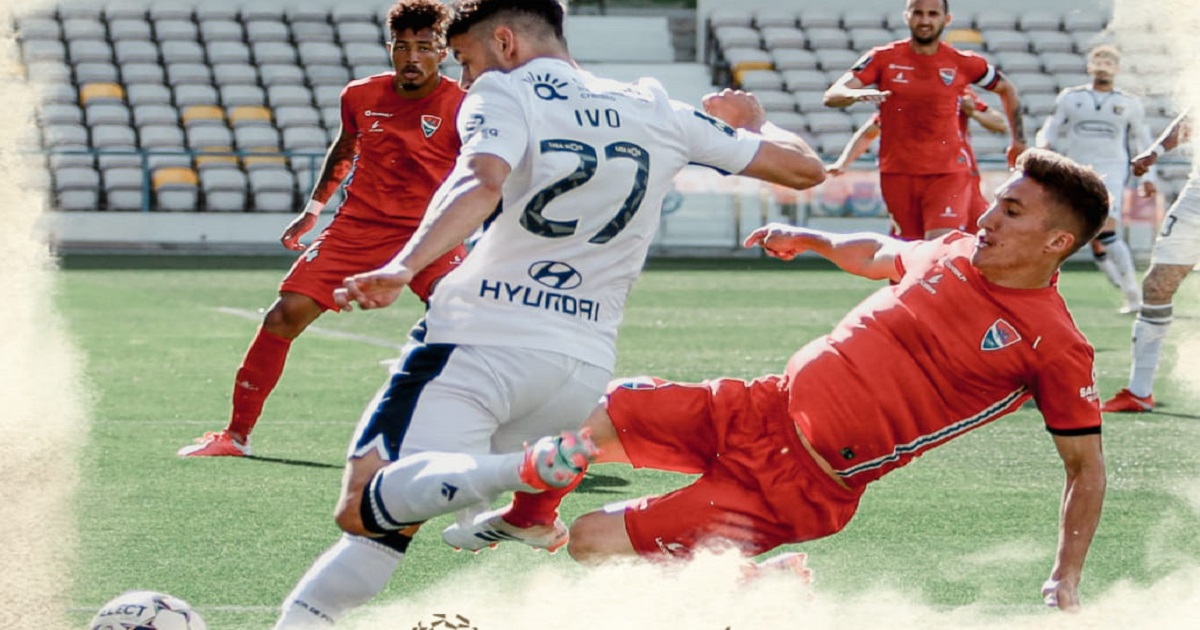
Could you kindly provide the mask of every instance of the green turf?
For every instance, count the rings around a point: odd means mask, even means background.
[[[258,460],[178,460],[173,452],[198,434],[224,426],[234,372],[257,323],[217,310],[221,307],[251,311],[267,306],[286,264],[274,269],[156,269],[149,258],[140,265],[74,264],[62,274],[57,300],[86,359],[94,418],[77,500],[81,543],[72,608],[82,624],[92,609],[125,588],[152,588],[184,596],[205,612],[212,628],[267,628],[284,593],[337,534],[331,518],[346,443],[363,406],[383,380],[391,349],[309,333],[294,345],[288,367],[254,435]],[[1036,411],[1025,410],[946,445],[874,485],[850,527],[834,537],[804,545],[825,591],[854,594],[871,583],[902,588],[937,606],[980,605],[1002,611],[1037,610],[1036,592],[1052,563],[1063,470]],[[876,285],[821,266],[708,261],[652,264],[632,295],[620,340],[619,375],[650,374],[682,381],[714,376],[750,377],[781,370],[794,348],[825,331]],[[1200,560],[1200,520],[1181,495],[1200,470],[1200,407],[1196,393],[1165,377],[1156,388],[1163,410],[1150,416],[1109,416],[1105,436],[1110,482],[1105,514],[1088,563],[1083,596],[1094,597],[1121,579],[1144,584],[1165,572]],[[1094,270],[1070,270],[1061,283],[1077,321],[1096,346],[1100,390],[1107,395],[1125,384],[1131,318],[1116,315],[1117,295]],[[543,562],[570,565],[565,553],[551,557],[503,547],[481,559],[448,551],[435,536],[448,519],[433,521],[382,598],[403,598],[474,562],[505,563],[517,575]],[[563,505],[568,518],[615,499],[667,490],[686,478],[599,465],[590,480]],[[400,342],[420,308],[409,298],[383,311],[324,316],[318,328]],[[1176,299],[1178,317],[1170,339],[1167,368],[1174,364],[1173,348],[1187,333],[1200,334],[1200,299],[1194,279]]]

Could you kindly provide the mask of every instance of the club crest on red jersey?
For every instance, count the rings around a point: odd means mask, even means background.
[[[939,68],[938,72],[940,77],[944,84],[948,86],[952,84],[956,76],[956,68]]]
[[[1003,319],[997,319],[985,333],[982,339],[980,349],[986,351],[992,351],[1002,349],[1012,345],[1020,341],[1022,337],[1014,327]]]
[[[440,127],[442,123],[442,118],[437,116],[427,114],[421,116],[420,120],[422,132],[426,138],[431,137]]]

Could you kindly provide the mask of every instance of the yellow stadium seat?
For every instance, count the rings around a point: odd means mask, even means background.
[[[271,112],[268,108],[260,106],[235,106],[228,109],[228,116],[230,124],[235,126],[242,123],[249,122],[264,122],[269,123],[272,119]]]
[[[242,158],[244,169],[248,171],[272,165],[286,165],[286,159],[278,153],[278,149],[263,147],[248,150],[257,155],[247,155]]]
[[[197,155],[195,161],[197,168],[201,168],[221,164],[237,165],[237,157],[233,155]],[[225,146],[203,146],[195,150],[200,153],[208,152],[219,153],[232,153],[233,148]]]
[[[182,123],[186,126],[192,123],[203,120],[210,120],[225,121],[225,113],[220,107],[213,105],[193,105],[184,107],[181,113],[181,117]]]
[[[979,30],[967,28],[961,28],[959,29],[952,29],[946,32],[945,41],[959,48],[970,50],[978,51],[983,49],[983,37]]]
[[[166,167],[155,170],[152,176],[152,185],[155,190],[169,186],[197,186],[199,182],[198,175],[193,169],[186,167]]]
[[[79,89],[79,100],[81,105],[85,106],[91,103],[99,101],[123,101],[125,97],[124,89],[119,84],[106,82],[90,83],[82,85]]]
[[[745,62],[737,65],[731,69],[732,77],[735,85],[741,85],[744,74],[748,71],[759,70],[772,70],[774,65],[769,62]]]

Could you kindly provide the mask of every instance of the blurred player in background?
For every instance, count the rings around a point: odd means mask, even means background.
[[[893,221],[893,234],[905,240],[937,237],[950,231],[966,229],[971,221],[972,173],[976,168],[968,143],[959,130],[960,98],[965,87],[973,84],[1000,94],[1013,141],[1006,154],[1010,165],[1025,146],[1018,91],[991,63],[976,53],[958,50],[940,39],[951,18],[946,0],[908,0],[904,14],[912,37],[872,49],[825,92],[824,103],[830,107],[846,107],[861,100],[880,104],[880,179],[882,195]]]
[[[1030,398],[1034,399],[1066,469],[1056,561],[1042,592],[1046,602],[1068,610],[1078,607],[1078,582],[1101,512],[1106,484],[1099,405],[1094,383],[1093,348],[1076,327],[1055,284],[1060,264],[1097,234],[1107,214],[1107,191],[1095,172],[1051,152],[1034,149],[1019,158],[1015,173],[999,188],[975,238],[958,231],[931,241],[908,242],[869,233],[840,235],[777,223],[758,229],[745,241],[785,260],[808,251],[824,256],[851,274],[894,281],[859,304],[829,334],[812,340],[793,355],[783,373],[753,380],[718,379],[698,384],[679,384],[648,377],[615,381],[585,424],[600,451],[599,461],[701,475],[694,483],[670,493],[610,506],[580,517],[571,525],[569,549],[574,558],[589,563],[619,556],[688,558],[699,547],[731,545],[746,556],[834,534],[849,522],[867,485],[934,447],[1019,409]],[[491,540],[523,540],[516,526],[550,522],[565,491],[552,490],[539,494],[521,494],[492,521],[474,526],[478,549],[491,534],[506,534]]]
[[[1150,145],[1151,140],[1142,103],[1137,96],[1114,87],[1114,80],[1120,68],[1120,54],[1113,46],[1102,45],[1092,49],[1088,54],[1087,71],[1092,78],[1092,84],[1066,88],[1058,96],[1055,109],[1038,132],[1036,142],[1038,147],[1054,149],[1081,163],[1092,166],[1101,174],[1110,192],[1110,217],[1101,233],[1091,245],[1096,264],[1122,293],[1123,302],[1120,313],[1137,313],[1142,297],[1130,249],[1118,230],[1123,208],[1124,191],[1129,178],[1131,156]],[[1152,197],[1156,191],[1154,172],[1150,171],[1142,176],[1141,194]],[[1065,140],[1059,136],[1065,132]]]
[[[766,122],[764,110],[752,95],[728,90],[704,99],[709,115],[671,99],[653,79],[627,83],[595,77],[573,63],[563,36],[563,6],[556,0],[465,0],[458,5],[447,35],[470,89],[457,122],[464,144],[454,171],[438,191],[416,235],[390,263],[376,271],[348,278],[339,302],[372,309],[389,305],[418,272],[484,224],[485,230],[463,265],[441,282],[390,379],[364,413],[351,445],[335,518],[345,535],[319,558],[285,599],[277,628],[296,628],[335,620],[380,592],[403,560],[416,529],[429,518],[458,510],[464,520],[487,508],[500,492],[541,490],[578,483],[591,446],[583,435],[570,432],[523,446],[542,435],[578,428],[603,392],[615,364],[615,342],[625,300],[642,267],[659,222],[662,202],[676,174],[691,162],[796,188],[808,188],[824,180],[821,158],[799,137]],[[552,520],[529,541],[550,550],[565,543],[566,525]]]
[[[436,188],[451,171],[461,143],[453,122],[465,93],[455,81],[439,73],[439,64],[445,59],[444,31],[449,12],[439,0],[402,0],[390,9],[387,20],[392,37],[389,47],[394,71],[350,82],[341,95],[342,122],[340,132],[328,151],[308,204],[283,232],[281,242],[291,250],[304,250],[280,286],[278,299],[270,307],[236,374],[231,417],[224,431],[210,432],[177,452],[183,457],[250,456],[249,437],[262,412],[263,405],[280,378],[292,341],[326,310],[335,308],[333,292],[348,275],[376,268],[392,258],[412,236]],[[408,286],[422,300],[427,302],[436,282],[460,262],[466,251],[459,245],[428,266]],[[346,197],[330,225],[306,248],[298,240],[316,225],[318,216],[343,180],[347,180]]]
[[[982,193],[979,165],[971,145],[971,135],[969,124],[972,118],[988,131],[994,133],[1004,133],[1008,128],[1003,114],[990,107],[980,99],[973,89],[968,86],[964,90],[960,100],[959,129],[965,141],[965,150],[972,166],[969,192],[972,196],[971,208],[965,231],[973,234],[977,229],[976,221],[986,211],[988,204]],[[828,174],[836,177],[847,171],[852,164],[859,158],[880,135],[879,113],[878,112],[859,127],[836,160],[827,167]]]
[[[1162,345],[1173,319],[1173,297],[1183,281],[1200,262],[1200,160],[1194,159],[1191,172],[1184,187],[1166,215],[1152,252],[1150,268],[1142,282],[1142,304],[1133,326],[1132,363],[1128,386],[1103,403],[1102,412],[1140,412],[1153,410],[1155,402],[1151,391],[1160,359]],[[1172,121],[1158,139],[1132,161],[1133,175],[1144,175],[1163,152],[1171,150],[1189,138],[1191,120],[1187,111]]]

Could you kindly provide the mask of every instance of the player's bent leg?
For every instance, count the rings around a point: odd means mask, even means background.
[[[316,300],[304,294],[287,291],[281,291],[279,296],[265,314],[263,324],[264,329],[280,337],[291,340],[297,338],[314,321],[320,317],[325,309]]]
[[[1173,296],[1182,282],[1192,270],[1192,266],[1154,263],[1143,281],[1144,300],[1133,326],[1132,337],[1132,360],[1128,386],[1103,403],[1101,409],[1106,412],[1140,412],[1153,410],[1156,404],[1151,392],[1159,363],[1163,344],[1173,320]]]
[[[572,558],[583,564],[595,565],[614,558],[636,556],[637,552],[626,530],[624,510],[613,511],[599,510],[581,516],[571,524],[568,551]]]

